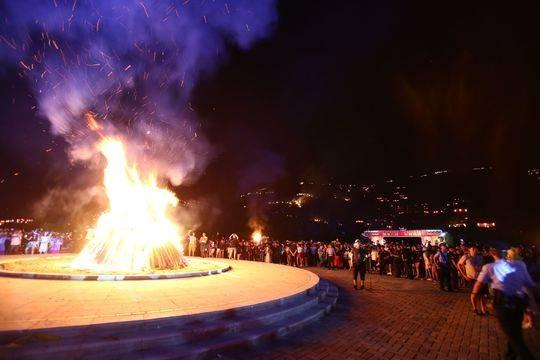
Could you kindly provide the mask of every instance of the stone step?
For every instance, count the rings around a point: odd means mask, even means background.
[[[223,352],[234,350],[244,349],[255,346],[263,342],[279,338],[291,333],[299,330],[326,315],[336,303],[338,295],[337,288],[331,290],[334,296],[329,296],[318,304],[307,311],[284,319],[278,322],[269,325],[243,331],[238,333],[204,341],[177,346],[168,344],[161,346],[148,346],[148,348],[134,354],[135,358],[162,359],[195,359],[204,358],[212,356],[219,356]]]
[[[74,332],[67,334],[65,329],[61,329],[61,335],[49,333],[46,335],[59,337],[61,344],[57,341],[43,341],[39,343],[34,342],[23,348],[13,348],[9,353],[22,355],[30,357],[53,358],[75,352],[83,357],[106,353],[111,355],[116,354],[132,353],[145,347],[162,346],[174,347],[184,344],[190,345],[209,338],[221,338],[248,331],[255,328],[264,328],[307,312],[329,298],[331,302],[337,298],[334,285],[330,286],[326,281],[322,281],[317,287],[316,291],[310,291],[299,296],[294,296],[286,301],[279,301],[270,306],[256,306],[231,313],[224,313],[221,318],[207,317],[201,317],[199,321],[178,321],[174,322],[167,319],[161,324],[155,322],[150,326],[137,326],[141,324],[129,327],[124,324],[115,329],[112,323],[105,326],[98,326],[86,327],[86,332]]]
[[[96,332],[108,332],[119,333],[136,329],[140,331],[151,329],[158,329],[165,326],[194,326],[205,322],[231,318],[237,316],[244,316],[254,312],[286,305],[305,298],[306,295],[312,295],[328,288],[327,282],[321,280],[317,285],[306,291],[291,295],[291,296],[249,306],[237,307],[237,308],[197,314],[164,318],[149,319],[142,321],[133,321],[96,324],[91,326],[76,326],[44,329],[40,331],[48,336],[64,338],[74,336],[80,333],[86,335]],[[10,343],[14,340],[22,338],[31,333],[33,334],[37,331],[24,331],[6,331],[0,332],[0,347]]]
[[[50,342],[43,343],[44,349],[38,344],[33,344],[31,353],[38,353],[51,345],[54,346],[54,352],[64,352],[76,346],[81,350],[87,349],[94,350],[111,346],[116,348],[123,347],[130,348],[133,342],[138,342],[143,336],[146,341],[165,341],[180,344],[211,336],[220,336],[241,331],[254,326],[270,324],[283,318],[298,313],[318,304],[320,298],[324,298],[325,292],[321,291],[317,294],[307,295],[303,297],[279,306],[253,311],[248,314],[201,322],[188,324],[180,322],[176,324],[171,323],[161,326],[140,328],[135,326],[131,328],[118,330],[113,328],[100,329],[94,328],[83,334],[76,333],[71,335],[64,335],[61,339],[61,346]],[[49,336],[54,335],[48,332]]]

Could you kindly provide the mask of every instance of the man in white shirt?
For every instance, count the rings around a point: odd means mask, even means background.
[[[334,264],[335,250],[332,244],[328,244],[326,250],[326,255],[327,269],[332,270],[334,269]]]
[[[527,305],[526,297],[524,293],[524,288],[528,288],[538,301],[539,296],[536,289],[536,285],[522,262],[510,262],[501,258],[499,250],[492,248],[489,254],[496,260],[492,263],[484,265],[473,288],[473,296],[479,296],[483,284],[489,284],[492,288],[494,292],[494,309],[502,329],[508,339],[508,344],[506,358],[515,358],[516,354],[521,359],[533,359],[535,358],[528,349],[523,338],[522,329],[522,323],[525,309]]]
[[[22,231],[20,230],[15,230],[11,238],[11,248],[10,253],[13,254],[19,254],[21,246],[22,240]]]

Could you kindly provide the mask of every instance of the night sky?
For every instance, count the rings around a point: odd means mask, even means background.
[[[269,185],[287,189],[302,179],[360,182],[412,174],[431,169],[460,168],[489,165],[498,169],[495,190],[513,207],[517,173],[539,165],[538,136],[540,129],[538,118],[540,86],[540,47],[537,36],[538,6],[491,4],[487,7],[473,2],[445,7],[438,2],[346,1],[298,1],[278,2],[279,17],[272,34],[247,51],[230,46],[227,58],[213,74],[208,74],[195,86],[190,104],[213,149],[213,157],[203,174],[193,184],[176,188],[180,197],[207,198],[224,213],[241,193],[259,186]],[[0,216],[23,215],[32,209],[32,204],[51,188],[72,182],[86,171],[83,166],[68,164],[65,140],[50,134],[48,121],[37,114],[36,102],[26,79],[17,76],[15,65],[4,63],[0,72]]]

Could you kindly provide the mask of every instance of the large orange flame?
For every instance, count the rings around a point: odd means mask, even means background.
[[[259,244],[260,244],[263,238],[263,235],[261,230],[255,230],[252,234],[252,239],[254,243]]]
[[[156,268],[178,268],[187,265],[182,257],[181,230],[168,215],[171,207],[177,206],[178,200],[172,192],[158,186],[156,177],[152,175],[146,180],[141,178],[136,168],[128,165],[124,145],[119,139],[109,137],[102,140],[99,145],[99,150],[108,161],[104,174],[104,183],[109,203],[109,209],[100,216],[96,224],[89,242],[71,265],[77,268],[98,268],[123,271],[143,271]]]

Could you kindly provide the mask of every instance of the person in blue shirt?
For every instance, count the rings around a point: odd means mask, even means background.
[[[494,292],[494,309],[501,327],[508,339],[508,345],[506,355],[506,359],[515,359],[517,355],[522,359],[535,359],[527,347],[522,335],[522,323],[524,314],[527,304],[527,298],[524,291],[528,287],[538,300],[536,285],[527,271],[526,267],[522,265],[522,262],[513,262],[502,259],[499,249],[491,248],[489,252],[495,261],[491,263],[484,265],[473,288],[472,295],[476,297],[480,295],[483,284],[489,284]]]
[[[451,259],[446,244],[442,244],[439,246],[439,250],[434,256],[434,262],[436,266],[437,270],[440,289],[444,290],[446,284],[446,287],[449,292],[453,291],[451,281],[451,277],[450,273],[451,269]]]

